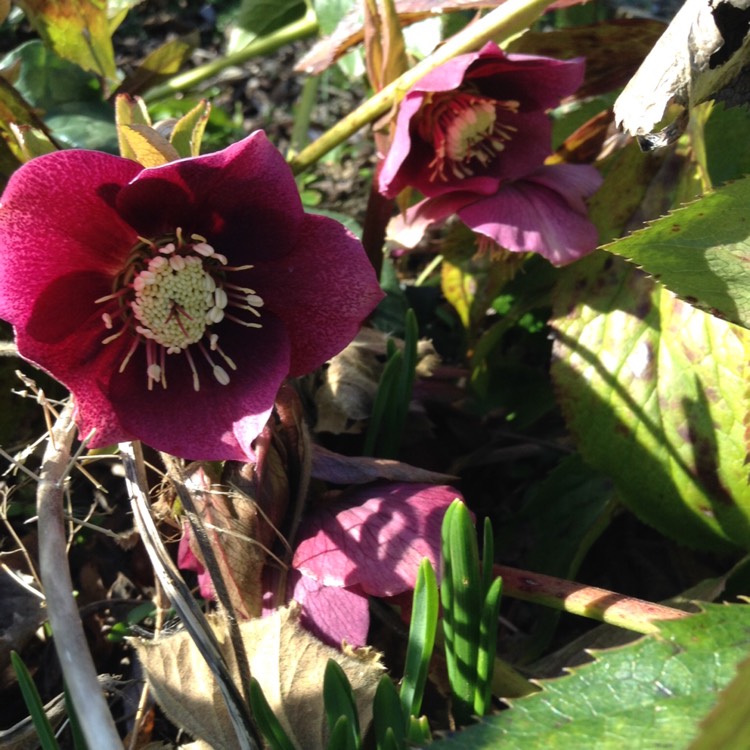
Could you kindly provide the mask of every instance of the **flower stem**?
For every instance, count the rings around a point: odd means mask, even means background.
[[[503,593],[508,596],[554,608],[644,634],[658,633],[658,621],[687,617],[690,613],[662,605],[622,595],[615,592],[562,579],[495,564],[493,572],[503,578]]]
[[[550,3],[550,0],[507,0],[503,4],[492,11],[451,38],[429,56],[384,88],[339,122],[306,148],[290,160],[290,166],[295,174],[307,169],[329,151],[367,124],[386,114],[405,92],[431,70],[458,55],[475,50],[486,42],[499,37],[506,38],[521,31],[533,23]]]
[[[306,13],[302,18],[272,33],[257,39],[233,53],[204,64],[176,76],[165,83],[152,89],[144,94],[143,98],[148,102],[165,98],[186,90],[232,66],[242,64],[255,57],[269,54],[283,46],[315,34],[318,30],[317,16],[309,5]]]

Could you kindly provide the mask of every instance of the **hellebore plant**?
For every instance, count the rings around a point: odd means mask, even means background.
[[[586,165],[544,165],[550,153],[551,125],[547,111],[576,90],[583,79],[583,59],[563,61],[528,55],[506,55],[491,41],[478,52],[461,55],[431,71],[405,95],[401,103],[392,144],[384,160],[379,178],[379,191],[392,199],[408,186],[416,188],[427,198],[410,209],[391,229],[391,236],[406,247],[415,246],[427,227],[455,214],[472,230],[487,237],[509,250],[539,252],[558,266],[571,261],[597,246],[596,231],[588,220],[584,200],[597,189],[602,179],[595,169]]]
[[[273,591],[278,583],[277,570],[267,569],[267,603],[275,607],[293,598],[302,605],[301,623],[315,635],[331,645],[340,646],[343,641],[355,646],[365,646],[369,625],[369,596],[384,598],[396,597],[414,589],[420,563],[424,557],[438,570],[443,516],[453,500],[462,496],[453,488],[443,485],[378,483],[346,491],[333,503],[314,510],[304,517],[288,575],[285,601],[275,601]],[[186,533],[181,540],[178,556],[179,567],[198,573],[201,594],[208,599],[214,597],[210,577],[190,549],[189,537]]]
[[[339,222],[304,213],[291,170],[260,130],[220,152],[145,169],[133,161],[94,151],[59,151],[30,161],[11,176],[0,206],[0,316],[14,324],[19,352],[65,384],[74,395],[80,432],[85,436],[95,429],[92,448],[134,438],[177,456],[206,460],[245,459],[252,454],[251,444],[266,422],[282,379],[312,371],[346,346],[383,295],[360,244]]]

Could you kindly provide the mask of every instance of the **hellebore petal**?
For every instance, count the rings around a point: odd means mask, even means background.
[[[597,230],[588,218],[585,200],[600,186],[602,179],[596,169],[587,165],[559,165],[547,166],[518,181],[504,183],[495,195],[482,198],[458,210],[459,219],[474,231],[488,237],[505,249],[515,252],[535,252],[544,256],[557,267],[573,262],[596,248],[598,242]]]
[[[146,169],[131,161],[101,153],[81,151],[58,152],[30,161],[11,177],[0,204],[0,314],[14,325],[20,353],[64,383],[76,398],[78,427],[83,435],[96,428],[91,447],[138,438],[158,449],[196,460],[243,459],[252,454],[251,444],[265,424],[283,378],[312,370],[345,347],[382,295],[360,243],[335,220],[305,215],[292,174],[282,157],[260,131],[222,151]]]
[[[551,128],[547,110],[575,91],[582,81],[584,64],[581,59],[563,61],[527,55],[507,55],[490,41],[478,52],[459,56],[431,71],[408,91],[401,103],[392,144],[383,163],[379,179],[379,191],[391,199],[407,186],[415,187],[429,198],[457,190],[493,195],[502,180],[513,180],[542,165],[549,152]]]
[[[419,564],[426,556],[438,570],[441,523],[446,510],[459,493],[451,487],[419,484],[383,484],[358,488],[344,495],[335,505],[315,511],[306,521],[302,532],[304,536],[298,545],[291,565],[303,574],[327,586],[356,588],[369,595],[381,597],[396,595],[414,587]]]
[[[344,641],[353,646],[358,647],[366,645],[369,626],[369,604],[367,596],[356,589],[327,586],[292,569],[289,575],[289,584],[290,598],[298,602],[302,607],[300,622],[306,629],[328,644],[340,648]]]

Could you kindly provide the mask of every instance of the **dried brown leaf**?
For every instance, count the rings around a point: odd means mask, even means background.
[[[371,720],[371,708],[377,683],[383,671],[378,653],[360,650],[343,653],[320,642],[298,625],[299,608],[293,604],[266,617],[242,623],[240,627],[252,674],[260,683],[270,706],[296,746],[302,750],[324,750],[328,734],[322,694],[323,675],[328,659],[333,658],[342,666],[353,688],[359,712],[360,725],[364,733]],[[152,641],[135,640],[135,647],[157,701],[176,726],[209,743],[214,750],[232,750],[236,745],[235,735],[219,691],[210,671],[187,634],[182,632]],[[216,616],[211,622],[233,676],[238,677],[236,660],[229,647],[226,624]]]
[[[324,374],[324,380],[314,395],[317,417],[314,427],[314,432],[346,433],[357,434],[363,432],[364,420],[369,418],[386,358],[388,335],[374,329],[363,328],[352,343],[331,360]],[[437,361],[437,356],[430,342],[421,340],[418,344],[418,356],[417,375],[428,376]],[[403,342],[397,341],[399,347]]]
[[[749,0],[687,0],[615,103],[616,122],[625,130],[638,137],[642,148],[648,150],[674,142],[684,130],[689,109],[701,102],[716,98],[717,94],[731,83],[748,63],[750,55],[750,36],[747,32],[750,13]],[[670,104],[676,104],[685,109],[683,113],[659,132],[653,132],[654,128],[664,117]]]

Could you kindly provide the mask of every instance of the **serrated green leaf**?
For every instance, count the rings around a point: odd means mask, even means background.
[[[683,750],[697,734],[699,723],[716,704],[719,693],[734,678],[738,663],[745,658],[750,648],[749,612],[747,605],[708,605],[704,612],[693,617],[661,623],[659,633],[623,647],[596,653],[594,662],[575,669],[568,677],[540,681],[542,692],[512,701],[510,709],[430,746],[436,750],[480,750],[501,747],[505,750],[594,750]]]
[[[59,56],[74,63],[84,70],[90,71],[103,78],[114,81],[116,73],[106,2],[93,0],[18,0],[31,23],[40,35]]]
[[[750,548],[750,496],[747,490],[745,424],[747,413],[745,364],[750,360],[750,334],[744,329],[704,313],[679,300],[633,268],[600,254],[579,265],[557,291],[553,374],[564,415],[586,461],[613,479],[621,499],[641,518],[667,535],[691,546],[725,548],[731,543]]]
[[[608,245],[606,249],[637,264],[672,291],[702,309],[745,327],[750,327],[750,243],[750,225],[746,210],[750,196],[750,177],[724,186],[652,223],[649,227]]]

